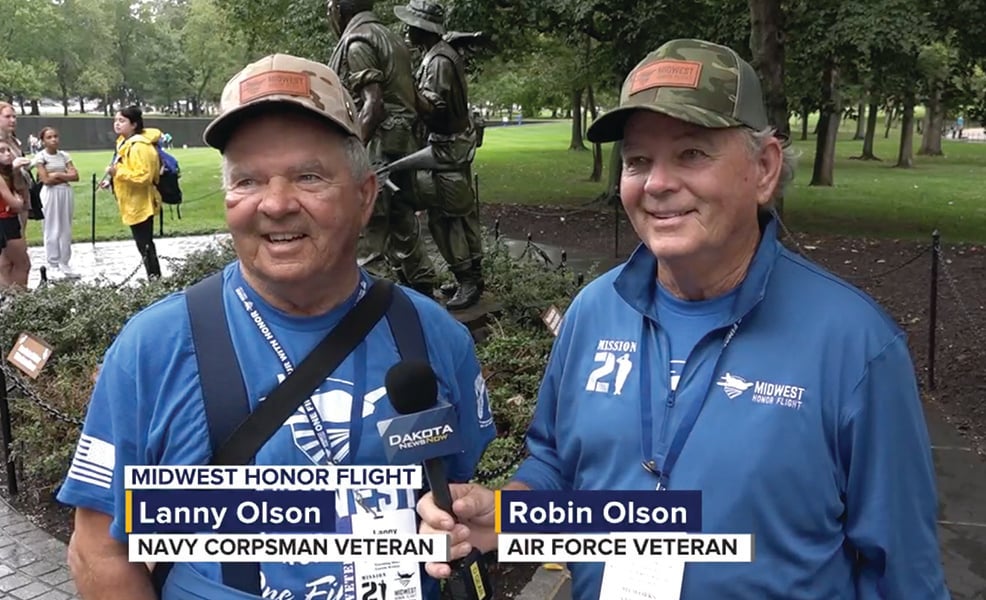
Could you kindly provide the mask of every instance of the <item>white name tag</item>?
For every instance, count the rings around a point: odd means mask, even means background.
[[[356,590],[356,597],[365,600],[421,600],[423,596],[418,562],[397,560],[382,562],[355,562]],[[384,534],[413,534],[417,532],[417,527],[414,508],[379,511],[376,516],[361,510],[351,516],[352,531],[354,535],[370,536]]]
[[[680,600],[685,561],[650,560],[648,561],[624,561],[605,564],[600,600]]]

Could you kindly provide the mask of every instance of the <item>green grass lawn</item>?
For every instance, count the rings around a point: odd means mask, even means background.
[[[879,237],[928,238],[936,228],[947,241],[986,242],[986,196],[982,193],[986,169],[986,143],[943,141],[944,158],[916,156],[912,170],[895,168],[899,142],[899,131],[892,131],[889,141],[883,138],[881,127],[875,145],[875,153],[883,162],[867,162],[849,159],[860,154],[862,141],[851,141],[852,132],[843,131],[837,145],[833,187],[810,187],[815,141],[797,142],[802,155],[795,181],[785,205],[786,219],[792,228],[808,232],[826,232]]]
[[[883,127],[879,125],[875,153],[883,162],[849,160],[861,152],[862,141],[851,141],[855,124],[847,124],[836,147],[835,187],[810,187],[815,139],[794,142],[801,155],[797,173],[784,204],[787,226],[798,231],[909,238],[925,238],[937,227],[945,240],[986,242],[986,143],[944,142],[945,157],[915,157],[914,169],[894,169],[899,141],[899,128],[891,131],[890,139],[883,139]],[[477,155],[476,165],[483,201],[543,204],[575,204],[591,200],[605,188],[605,183],[588,182],[592,164],[591,153],[567,151],[570,133],[567,122],[488,129],[484,146]]]
[[[986,243],[986,143],[944,142],[946,157],[916,157],[914,169],[894,169],[900,129],[891,130],[890,139],[884,139],[879,126],[875,152],[884,162],[861,162],[849,158],[860,153],[861,141],[851,141],[853,123],[848,123],[836,148],[835,187],[809,187],[814,150],[814,139],[794,142],[802,154],[797,175],[786,199],[785,214],[789,227],[796,231],[925,239],[937,227],[945,240]],[[592,201],[605,189],[605,183],[588,182],[592,161],[591,152],[568,151],[570,127],[566,121],[553,123],[487,128],[484,146],[478,150],[474,170],[479,177],[481,201],[491,203],[549,204],[574,205]],[[180,221],[165,207],[165,235],[213,232],[224,228],[222,195],[220,189],[218,153],[211,149],[174,150],[182,166],[185,202]],[[89,240],[92,201],[91,174],[101,174],[112,152],[72,152],[82,180],[76,187],[75,240]],[[113,197],[107,192],[96,191],[96,239],[129,238],[129,230],[121,224]],[[37,244],[41,229],[33,222],[29,227],[29,240]]]

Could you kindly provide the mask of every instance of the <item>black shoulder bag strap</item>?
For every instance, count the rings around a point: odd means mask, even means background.
[[[192,286],[185,293],[213,455],[210,465],[242,465],[250,463],[256,453],[297,409],[358,345],[391,307],[395,289],[391,282],[381,279],[372,284],[366,294],[275,390],[251,413],[240,368],[228,329],[222,293],[222,271]],[[255,563],[222,563],[223,584],[259,597],[259,565]],[[155,566],[152,574],[159,598],[173,563],[160,563]]]
[[[210,465],[244,465],[250,463],[257,452],[296,410],[365,338],[390,307],[394,293],[393,285],[389,280],[380,279],[372,285],[364,296],[281,384],[241,423],[214,453]]]

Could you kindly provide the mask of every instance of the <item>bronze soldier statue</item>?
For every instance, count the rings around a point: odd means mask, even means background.
[[[457,280],[458,288],[446,306],[451,310],[461,310],[477,303],[483,291],[482,258],[483,252],[479,217],[472,185],[471,164],[475,154],[477,139],[469,111],[464,58],[443,39],[445,12],[443,6],[430,0],[411,0],[407,6],[394,8],[395,15],[407,25],[408,44],[423,51],[422,61],[415,74],[418,112],[427,130],[427,142],[432,149],[438,167],[418,177],[419,193],[428,207],[429,230],[440,252]]]
[[[373,0],[327,0],[329,22],[340,38],[328,64],[337,73],[355,101],[359,110],[358,121],[372,161],[378,164],[393,162],[418,149],[414,129],[417,122],[415,92],[410,53],[400,36],[385,26],[373,12]],[[385,259],[397,272],[402,282],[430,296],[434,293],[435,271],[422,241],[415,213],[417,203],[414,197],[413,171],[392,173],[391,178],[399,191],[388,188],[381,189],[370,221],[366,227],[364,241],[370,255],[366,265],[371,271],[379,259]]]

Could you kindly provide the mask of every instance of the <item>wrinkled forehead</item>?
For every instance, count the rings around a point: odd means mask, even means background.
[[[729,135],[734,128],[708,128],[673,117],[656,111],[642,109],[633,112],[627,119],[624,126],[623,147],[653,143],[660,143],[683,139],[712,140]]]

